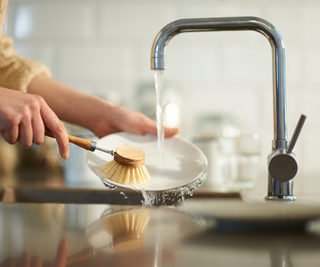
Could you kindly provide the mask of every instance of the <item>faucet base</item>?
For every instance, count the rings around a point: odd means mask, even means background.
[[[288,201],[292,201],[296,200],[296,197],[291,195],[282,196],[270,195],[268,196],[266,196],[265,199],[268,200],[279,200]]]

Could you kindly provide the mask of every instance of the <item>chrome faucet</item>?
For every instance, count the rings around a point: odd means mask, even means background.
[[[265,199],[276,200],[280,199],[287,200],[294,200],[293,189],[293,179],[297,172],[298,166],[292,150],[301,130],[303,124],[306,117],[302,115],[291,142],[290,150],[287,149],[289,142],[288,137],[287,114],[286,74],[285,57],[285,48],[282,37],[279,32],[272,24],[265,20],[257,17],[224,17],[220,18],[199,18],[183,19],[174,21],[165,26],[157,35],[152,45],[151,58],[151,70],[164,70],[164,54],[166,46],[171,39],[178,34],[186,32],[225,31],[242,31],[249,30],[256,31],[262,34],[269,40],[272,50],[273,84],[273,99],[274,129],[274,139],[272,142],[272,150],[268,157],[268,194]]]

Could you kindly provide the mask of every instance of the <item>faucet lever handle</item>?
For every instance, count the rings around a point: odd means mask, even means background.
[[[300,133],[304,123],[306,119],[306,116],[302,114],[297,125],[287,149],[287,150],[282,149],[278,149],[272,152],[269,157],[269,165],[268,167],[270,176],[278,181],[282,182],[286,182],[294,178],[296,174],[298,169],[298,165],[296,161],[295,156],[292,152]]]
[[[289,154],[292,152],[292,151],[294,147],[299,136],[305,121],[307,117],[305,115],[301,114],[300,118],[294,132],[290,142],[286,151],[288,155]]]

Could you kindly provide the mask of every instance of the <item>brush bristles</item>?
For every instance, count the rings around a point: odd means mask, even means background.
[[[104,165],[103,171],[107,178],[115,182],[122,184],[143,184],[149,181],[150,177],[149,173],[144,165],[143,166],[134,168],[122,166],[113,160]]]
[[[144,240],[143,233],[149,221],[149,213],[145,210],[144,212],[140,212],[130,211],[124,213],[112,215],[108,217],[102,221],[102,225],[107,232],[112,236],[114,252],[118,252],[129,251],[141,248]]]
[[[103,226],[107,232],[114,236],[118,234],[127,234],[139,232],[137,233],[143,233],[143,232],[149,221],[149,213],[145,211],[141,213],[129,212],[112,216],[103,221]]]

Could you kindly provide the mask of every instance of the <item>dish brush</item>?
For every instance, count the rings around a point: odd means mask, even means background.
[[[113,242],[113,247],[116,252],[125,251],[136,249],[140,248],[143,244],[143,233],[150,219],[148,210],[132,210],[114,214],[102,219],[101,223],[103,227],[112,237]]]
[[[123,184],[144,184],[150,180],[150,176],[148,171],[144,165],[145,159],[145,153],[141,150],[137,148],[129,146],[123,146],[117,148],[115,153],[117,156],[111,161],[104,165],[103,170],[104,174],[111,180],[118,183]],[[124,161],[124,159],[129,159],[133,161]]]
[[[91,140],[73,136],[69,134],[68,135],[69,142],[87,150],[92,151],[98,150],[110,154],[115,158],[103,166],[103,171],[107,178],[115,182],[123,184],[143,184],[149,181],[150,177],[149,173],[144,165],[145,159],[145,153],[141,150],[135,147],[129,146],[122,146],[117,148],[116,151],[104,149],[105,148],[98,147],[96,142]],[[45,135],[54,138],[53,134],[50,130],[46,128],[45,131]]]

